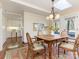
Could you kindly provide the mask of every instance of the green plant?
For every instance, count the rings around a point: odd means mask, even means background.
[[[59,24],[55,23],[52,25],[52,29],[54,32],[58,32],[59,28],[58,29],[58,25]]]

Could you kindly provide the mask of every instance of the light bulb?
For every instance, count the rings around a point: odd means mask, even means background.
[[[51,20],[53,18],[53,14],[50,14],[49,17]]]
[[[61,14],[56,14],[55,19],[59,19],[60,15]]]

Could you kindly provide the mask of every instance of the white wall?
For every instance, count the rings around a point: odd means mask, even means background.
[[[33,37],[38,34],[37,33],[36,31],[33,31],[33,23],[42,23],[46,25],[47,25],[47,21],[44,16],[32,13],[26,12],[24,12],[24,42],[27,42],[25,34],[27,33],[25,32],[29,32],[32,37]]]
[[[5,34],[6,34],[5,26],[5,22],[4,13],[2,12],[4,12],[2,8],[0,8],[0,50],[2,50],[4,42],[5,42],[6,38]]]
[[[2,45],[3,43],[2,44],[3,34],[1,33],[2,31],[2,8],[0,8],[0,50],[2,50]]]

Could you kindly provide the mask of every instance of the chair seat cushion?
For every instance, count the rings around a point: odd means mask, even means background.
[[[44,46],[42,44],[38,43],[34,43],[34,47],[33,50],[40,50],[44,49]]]
[[[69,39],[67,40],[70,42],[75,43],[75,40]]]
[[[72,49],[70,50],[74,49],[74,43],[62,43],[60,46],[60,47],[68,49]]]
[[[8,48],[10,49],[19,47],[19,45],[17,44],[13,45],[9,45]]]

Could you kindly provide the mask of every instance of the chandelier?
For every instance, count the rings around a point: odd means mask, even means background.
[[[55,19],[59,19],[60,15],[55,13],[54,8],[54,0],[52,0],[53,7],[52,8],[50,15],[49,15],[45,18],[49,20]]]

